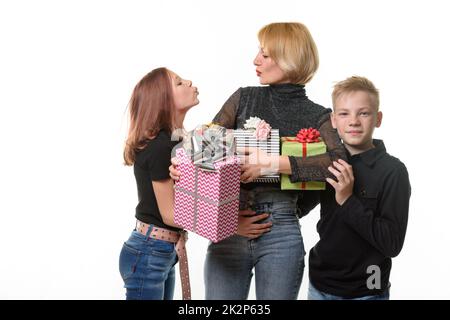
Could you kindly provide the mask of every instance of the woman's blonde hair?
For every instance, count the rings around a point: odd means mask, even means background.
[[[258,38],[262,47],[269,56],[274,60],[293,83],[301,84],[305,84],[311,80],[318,68],[319,64],[319,59],[316,45],[309,31],[306,26],[300,23],[272,23],[265,26],[258,32]]]

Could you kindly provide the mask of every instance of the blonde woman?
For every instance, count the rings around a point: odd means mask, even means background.
[[[218,243],[210,243],[205,262],[205,286],[207,299],[246,299],[254,270],[257,299],[297,299],[303,275],[305,251],[298,217],[304,215],[318,203],[318,192],[280,191],[280,184],[255,183],[251,182],[264,170],[271,169],[259,164],[247,164],[243,167],[241,191],[241,209],[237,234]],[[319,62],[316,46],[307,28],[302,23],[272,23],[262,28],[258,34],[260,48],[253,62],[261,84],[266,86],[240,88],[228,99],[213,121],[229,128],[243,128],[247,119],[255,116],[265,120],[274,128],[279,128],[281,136],[295,136],[299,129],[312,127],[318,129],[327,146],[328,153],[306,159],[291,157],[276,157],[277,166],[271,166],[279,172],[290,174],[292,181],[324,180],[331,175],[327,168],[335,159],[346,159],[345,151],[336,132],[332,127],[329,114],[331,110],[323,107],[309,100],[305,91],[305,84],[309,82],[317,70]],[[171,175],[175,180],[180,174],[172,165]]]

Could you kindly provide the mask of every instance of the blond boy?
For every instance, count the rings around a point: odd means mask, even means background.
[[[336,180],[327,178],[327,190],[321,193],[321,218],[317,227],[321,240],[310,250],[309,267],[310,285],[307,298],[315,300],[339,300],[344,299],[385,300],[389,299],[391,258],[398,255],[403,245],[407,225],[410,194],[410,186],[407,169],[401,161],[387,153],[383,141],[372,138],[374,130],[382,124],[382,114],[379,110],[379,93],[371,81],[362,77],[351,77],[336,84],[332,95],[333,103],[332,123],[342,140],[348,152],[349,163],[342,160],[334,163],[328,170],[335,175]]]

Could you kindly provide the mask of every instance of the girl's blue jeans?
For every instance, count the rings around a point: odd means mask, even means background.
[[[126,300],[173,300],[175,280],[175,265],[177,261],[177,257],[174,243],[164,241],[150,238],[134,230],[129,239],[124,243],[120,254],[119,263],[119,268],[121,276],[124,282],[124,286],[126,290]],[[150,227],[148,233],[152,232]]]

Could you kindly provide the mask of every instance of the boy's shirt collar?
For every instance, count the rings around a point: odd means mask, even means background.
[[[378,160],[384,155],[386,154],[386,149],[384,144],[382,140],[374,139],[373,138],[373,143],[375,147],[362,153],[351,156],[348,151],[349,150],[346,150],[348,158],[352,162],[355,160],[360,158],[367,166],[372,167],[376,162]]]

